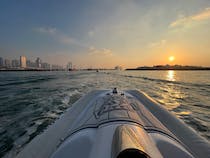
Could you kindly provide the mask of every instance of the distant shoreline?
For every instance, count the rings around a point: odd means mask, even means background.
[[[113,69],[74,69],[70,70],[64,69],[0,69],[0,72],[5,72],[10,71],[8,72],[16,71],[14,72],[18,71],[16,72],[21,71],[37,71],[41,72],[48,71],[46,72],[57,71],[63,71],[67,72],[76,71],[97,71],[95,72],[106,70],[115,70]]]
[[[127,71],[160,71],[158,70],[163,71],[173,70],[180,71],[210,71],[210,68],[206,69],[124,69]]]
[[[13,71],[67,71],[65,70],[42,70],[28,69],[23,70],[19,69],[21,70],[15,69],[0,69],[0,72]]]
[[[186,71],[193,70],[191,71],[204,70],[210,70],[210,67],[194,66],[190,66],[174,65],[157,65],[152,67],[146,66],[134,68],[129,68],[125,70],[179,70],[183,71],[182,70]]]

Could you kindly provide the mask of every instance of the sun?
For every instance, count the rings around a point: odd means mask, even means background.
[[[170,62],[174,61],[175,59],[175,57],[173,56],[171,56],[168,58]]]

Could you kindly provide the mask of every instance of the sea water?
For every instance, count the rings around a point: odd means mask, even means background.
[[[120,90],[125,90],[134,89],[142,91],[146,93],[151,97],[186,123],[207,140],[210,141],[210,71],[176,71],[170,70],[168,71],[101,71],[97,72],[93,71],[50,72],[0,72],[0,157],[12,157],[18,152],[36,136],[39,134],[57,119],[61,114],[65,112],[67,108],[71,108],[72,104],[80,98],[89,92],[96,89],[112,89],[116,87]]]

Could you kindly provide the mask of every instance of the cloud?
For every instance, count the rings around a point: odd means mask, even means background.
[[[166,40],[162,39],[161,41],[157,42],[150,43],[148,46],[152,48],[155,47],[161,47],[165,45],[166,44]]]
[[[59,42],[63,44],[71,45],[75,45],[81,47],[88,47],[86,45],[82,43],[75,39],[68,36],[62,35],[58,35],[58,37],[57,37]]]
[[[188,24],[192,22],[199,21],[207,20],[210,19],[210,8],[207,8],[203,10],[203,11],[191,16],[185,17],[180,18],[170,24],[169,27],[173,27],[182,26]]]
[[[56,34],[57,30],[56,28],[46,27],[47,28],[43,27],[41,27],[33,29],[37,32],[47,34],[53,35]]]
[[[89,37],[93,37],[94,35],[94,31],[89,31],[88,34]]]
[[[46,34],[51,36],[59,42],[63,44],[68,44],[69,46],[69,44],[78,46],[83,47],[87,47],[87,46],[81,43],[76,39],[69,36],[65,35],[59,31],[58,30],[58,29],[50,27],[38,27],[40,28],[35,28],[34,30],[39,33]]]
[[[204,11],[199,14],[193,16],[192,19],[195,20],[200,21],[198,20],[203,20],[210,19],[210,8],[206,8]]]
[[[113,56],[113,54],[112,50],[103,48],[104,49],[97,49],[94,47],[92,45],[89,49],[89,55],[91,55],[96,56],[94,55],[99,56]]]

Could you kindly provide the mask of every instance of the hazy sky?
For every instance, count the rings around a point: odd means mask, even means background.
[[[34,61],[36,57],[40,57],[44,61],[64,65],[70,60],[78,67],[112,67],[119,65],[126,67],[134,67],[146,65],[169,64],[195,65],[210,66],[210,0],[0,0],[0,56],[7,58],[18,58],[21,54]],[[175,60],[172,62],[167,61],[169,56],[174,56]]]

